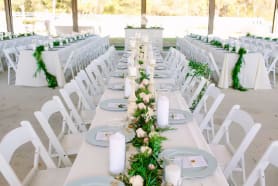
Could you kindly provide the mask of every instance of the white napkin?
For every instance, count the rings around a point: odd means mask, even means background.
[[[118,174],[123,172],[125,167],[125,149],[126,151],[125,137],[124,135],[118,132],[109,137],[109,169],[110,173],[114,174]]]
[[[130,96],[131,92],[131,84],[130,79],[126,78],[125,79],[125,84],[124,93],[124,97],[128,98]]]
[[[164,127],[168,125],[169,109],[169,100],[166,96],[162,96],[158,98],[157,107],[157,123],[159,127]]]

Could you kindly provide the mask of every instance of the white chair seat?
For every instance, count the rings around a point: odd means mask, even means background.
[[[214,144],[209,144],[210,148],[214,155],[217,160],[219,166],[223,171],[224,169],[231,160],[232,158],[232,153],[224,146],[226,145]]]
[[[50,169],[37,171],[36,174],[33,179],[29,185],[32,186],[60,186],[64,185],[65,180],[70,170],[70,166],[69,168],[52,168]]]
[[[83,136],[85,136],[81,133],[74,133],[76,134],[72,134],[64,135],[62,141],[61,139],[61,144],[63,148],[68,155],[76,154],[78,153],[83,140]]]
[[[87,123],[90,124],[95,115],[95,110],[82,110],[81,113],[82,122],[83,120],[86,125]]]

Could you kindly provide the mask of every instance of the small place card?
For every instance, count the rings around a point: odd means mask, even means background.
[[[204,156],[177,156],[176,158],[175,156],[174,163],[175,163],[179,165],[182,165],[182,168],[194,168],[207,167],[208,165],[206,161],[203,157]]]
[[[109,140],[109,136],[115,133],[111,131],[99,131],[101,132],[97,132],[96,136],[96,140],[107,141]]]
[[[185,119],[185,116],[181,113],[171,113],[170,118],[174,119],[175,120],[180,120]]]

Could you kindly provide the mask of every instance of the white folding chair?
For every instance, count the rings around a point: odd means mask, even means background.
[[[21,126],[11,131],[4,136],[1,141],[0,146],[0,171],[4,177],[11,186],[20,186],[24,185],[33,186],[48,186],[63,185],[70,168],[57,168],[54,162],[49,155],[32,126],[28,121],[22,121]],[[33,163],[32,168],[24,179],[20,180],[16,173],[10,164],[10,162],[16,150],[20,147],[29,142],[31,142],[35,149],[34,159]],[[40,157],[47,168],[43,170],[39,170],[39,163]]]
[[[266,168],[270,165],[274,165],[277,169],[278,165],[278,141],[275,141],[271,143],[271,144],[263,155],[262,157],[247,179],[244,185],[245,186],[254,186],[258,181],[260,186],[266,186],[265,176],[265,172]]]
[[[224,97],[224,95],[219,89],[214,86],[214,84],[210,84],[206,90],[206,91],[200,100],[195,109],[193,112],[193,114],[199,124],[200,127],[202,131],[206,133],[206,137],[209,143],[210,140],[211,142],[211,137],[214,137],[215,132],[214,125],[214,117],[213,117],[215,112],[221,103]],[[210,106],[209,108],[208,102],[210,101]]]
[[[267,66],[267,71],[269,75],[272,73],[273,82],[271,83],[273,83],[273,87],[275,87],[276,83],[276,68],[278,61],[278,55],[277,53],[278,51],[275,51],[273,52],[269,55],[270,63],[268,67]]]
[[[81,133],[80,133],[64,107],[62,102],[58,96],[54,96],[54,98],[44,103],[40,111],[36,111],[34,114],[49,139],[49,154],[53,157],[58,157],[58,163],[59,167],[62,163],[67,166],[71,166],[72,163],[68,156],[77,154],[79,150],[83,138]],[[55,113],[59,113],[62,117],[62,123],[55,122],[55,127],[59,127],[61,128],[57,136],[50,123],[50,119]]]
[[[94,91],[94,88],[92,83],[88,77],[85,71],[83,70],[81,70],[77,75],[75,78],[76,82],[77,82],[78,86],[86,99],[90,106],[91,110],[94,110],[96,107],[99,100],[97,99],[99,98]]]
[[[7,65],[8,71],[8,83],[10,86],[11,82],[11,76],[12,70],[13,70],[15,74],[17,70],[18,56],[17,52],[15,48],[6,48],[8,49],[4,49],[3,52],[6,60],[5,60]]]
[[[211,143],[210,147],[215,156],[217,160],[219,165],[222,169],[226,178],[230,180],[234,184],[236,185],[236,182],[233,177],[233,172],[241,172],[242,174],[243,184],[246,180],[245,165],[245,153],[247,149],[252,142],[261,127],[261,124],[255,123],[250,115],[246,112],[240,109],[240,105],[234,105],[228,114],[220,128]],[[244,134],[243,138],[239,143],[236,149],[233,143],[240,137],[236,134],[231,137],[230,130],[233,125],[239,126],[242,130]]]
[[[95,110],[91,110],[90,106],[87,101],[83,94],[81,92],[75,80],[72,80],[72,81],[66,84],[65,84],[63,88],[59,90],[66,104],[69,111],[70,116],[72,119],[76,124],[81,132],[83,132],[87,131],[86,125],[90,124],[95,114]]]
[[[91,64],[87,66],[85,70],[86,70],[88,76],[95,86],[96,91],[98,94],[102,94],[105,88],[105,83],[104,78],[101,74],[96,64],[92,63]]]

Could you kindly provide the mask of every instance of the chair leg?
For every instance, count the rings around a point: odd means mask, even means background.
[[[10,85],[10,75],[11,71],[9,67],[8,68],[8,85]]]

